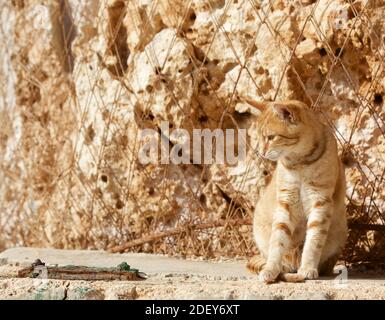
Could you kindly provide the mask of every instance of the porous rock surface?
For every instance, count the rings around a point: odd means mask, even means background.
[[[0,248],[17,244],[70,248],[106,248],[151,232],[170,229],[185,221],[208,221],[241,216],[241,212],[251,212],[274,167],[255,156],[255,113],[249,102],[278,99],[299,99],[313,106],[336,131],[341,151],[347,153],[347,175],[351,214],[357,214],[365,206],[365,221],[382,222],[376,212],[384,208],[384,189],[378,189],[378,180],[383,174],[383,156],[385,149],[383,95],[385,91],[384,68],[382,64],[385,5],[383,1],[359,0],[352,5],[345,1],[262,1],[104,0],[84,1],[13,0],[1,5],[0,57],[2,90],[0,96],[0,211]],[[246,159],[235,165],[182,165],[142,164],[138,161],[139,131],[148,127],[158,131],[162,121],[168,121],[173,129],[180,128],[191,133],[193,129],[248,128],[247,142],[249,146]],[[206,239],[198,239],[203,247],[226,254],[239,250],[230,245],[214,229],[209,246]],[[180,238],[176,244],[170,237],[171,246],[160,251],[179,252],[189,245]],[[239,227],[233,230],[250,242],[250,228]],[[173,144],[177,141],[171,136],[160,137]],[[375,197],[375,204],[368,198],[368,194]],[[194,248],[184,254],[199,252]],[[144,245],[143,250],[156,250]],[[373,238],[375,234],[363,234]]]

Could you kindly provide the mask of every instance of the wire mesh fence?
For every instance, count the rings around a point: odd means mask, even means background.
[[[54,1],[14,0],[1,5],[1,39],[0,158],[0,248],[20,245],[107,249],[118,253],[126,250],[212,258],[226,256],[250,257],[256,250],[252,238],[251,218],[254,206],[271,176],[274,164],[258,158],[255,152],[255,116],[252,110],[253,101],[295,99],[305,102],[333,129],[346,170],[347,182],[346,200],[350,227],[349,239],[343,257],[346,262],[378,261],[384,258],[384,234],[385,114],[383,105],[384,85],[384,24],[385,5],[384,1],[336,1],[176,0]],[[141,145],[140,134],[145,129],[155,129],[159,142],[164,141],[172,148],[179,140],[160,131],[162,121],[168,121],[170,129],[184,129],[190,133],[195,129],[247,129],[247,157],[235,165],[223,164],[142,164],[138,158]]]

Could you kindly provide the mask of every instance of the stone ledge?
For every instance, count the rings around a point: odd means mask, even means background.
[[[13,248],[0,253],[0,260],[3,264],[0,268],[0,299],[57,299],[61,300],[88,299],[385,299],[385,277],[381,276],[360,274],[350,275],[346,283],[339,285],[333,278],[324,278],[299,284],[289,283],[279,283],[268,285],[258,282],[255,276],[247,272],[243,261],[210,262],[185,260],[156,255],[131,253],[123,254],[111,254],[101,251],[44,249],[24,248]],[[74,281],[52,280],[26,279],[15,278],[15,273],[22,266],[30,263],[39,258],[49,264],[57,264],[61,265],[70,264],[104,267],[114,266],[124,261],[148,274],[149,278],[144,281]]]

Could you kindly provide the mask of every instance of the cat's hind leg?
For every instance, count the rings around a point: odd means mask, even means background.
[[[347,228],[345,215],[345,211],[341,211],[333,213],[336,215],[340,215],[340,218],[333,222],[329,230],[328,237],[325,245],[322,251],[321,257],[319,265],[319,274],[325,276],[332,276],[334,268],[343,249],[347,238]]]

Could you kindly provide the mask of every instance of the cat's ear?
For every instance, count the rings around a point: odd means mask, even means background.
[[[268,101],[257,101],[249,99],[246,99],[245,102],[256,109],[257,113],[262,113],[268,106],[270,102]]]
[[[294,124],[297,123],[298,119],[299,119],[298,114],[298,110],[295,106],[291,105],[286,105],[277,103],[272,106],[273,110],[281,120],[287,121]]]

